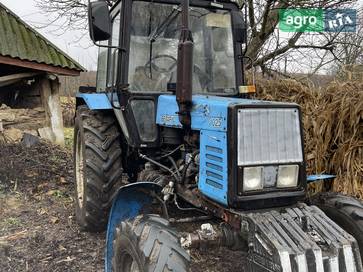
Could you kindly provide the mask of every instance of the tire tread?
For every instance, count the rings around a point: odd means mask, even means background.
[[[82,105],[77,110],[76,121],[81,129],[83,129],[85,154],[85,168],[86,182],[85,193],[87,197],[83,208],[86,212],[84,217],[80,222],[81,228],[88,231],[103,231],[106,227],[108,217],[108,213],[111,207],[113,197],[122,183],[122,155],[121,146],[119,140],[121,136],[114,116],[103,112],[89,110],[86,106]]]
[[[344,195],[337,193],[329,192],[327,193],[322,193],[310,199],[309,203],[317,206],[326,213],[327,216],[329,217],[349,233],[357,240],[360,250],[362,259],[363,255],[363,202],[359,200],[349,196]]]
[[[123,222],[116,228],[114,244],[114,250],[117,250],[117,246],[120,242],[117,241],[120,235],[124,235],[137,246],[138,253],[141,257],[143,263],[144,269],[143,271],[154,272],[164,271],[181,272],[189,271],[189,266],[190,258],[187,252],[182,248],[174,230],[170,226],[168,221],[156,215],[143,215],[131,220],[127,220]],[[117,264],[114,259],[113,264],[114,271],[116,271]]]

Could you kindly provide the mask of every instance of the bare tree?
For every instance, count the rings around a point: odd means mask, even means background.
[[[86,20],[87,16],[87,9],[88,1],[86,0],[36,0],[37,6],[44,12],[50,15],[55,16],[49,23],[50,25],[56,22],[59,24],[60,23],[62,28],[86,30],[87,28]]]
[[[335,40],[334,44],[336,47],[335,53],[337,58],[337,60],[340,64],[345,65],[363,64],[363,6],[362,9],[358,10],[358,17],[357,15],[358,20],[357,29],[356,33],[347,32],[345,33],[341,33]]]
[[[254,66],[260,67],[264,71],[280,70],[281,63],[286,63],[286,60],[297,62],[300,62],[299,58],[306,60],[308,56],[311,62],[306,65],[316,71],[321,67],[333,61],[334,57],[334,52],[337,47],[335,41],[338,35],[326,35],[318,33],[316,34],[297,32],[282,36],[278,30],[279,14],[279,9],[296,8],[339,8],[348,6],[355,2],[354,0],[289,0],[238,0],[242,10],[247,10],[247,15],[250,31],[246,54],[252,61],[245,67],[250,68]],[[61,22],[63,30],[71,28],[81,30],[86,34],[87,24],[87,8],[88,0],[36,0],[39,8],[47,13],[56,15],[53,22]],[[109,3],[114,2],[114,0],[110,0]]]
[[[64,30],[73,29],[85,31],[88,27],[87,20],[87,14],[88,0],[36,0],[36,5],[44,12],[51,15],[55,16],[49,24],[56,23],[54,22],[60,23],[62,29]],[[112,2],[116,2],[116,0],[105,0],[112,6]]]
[[[335,40],[339,35],[324,35],[324,33],[310,33],[306,32],[286,33],[282,36],[278,29],[279,15],[279,9],[298,8],[339,8],[351,6],[355,1],[343,0],[329,0],[317,1],[303,0],[299,1],[273,0],[261,1],[263,0],[247,0],[243,5],[247,5],[248,22],[251,30],[246,55],[253,60],[253,66],[257,66],[261,67],[262,71],[278,71],[281,64],[285,64],[287,59],[296,63],[301,63],[300,58],[305,58],[305,61],[313,57],[320,61],[316,64],[318,68],[333,61],[327,56],[335,53]],[[323,62],[319,57],[324,56]],[[311,66],[311,63],[306,66]],[[251,67],[251,64],[246,67]]]
[[[363,80],[363,5],[358,11],[358,20],[357,29],[356,33],[341,33],[336,39],[334,44],[335,46],[335,56],[334,60],[333,65],[330,66],[330,73],[339,79],[348,80],[358,79],[359,80]]]

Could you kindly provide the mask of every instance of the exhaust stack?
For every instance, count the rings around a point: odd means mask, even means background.
[[[191,124],[191,118],[190,114],[192,107],[192,93],[193,59],[193,43],[192,34],[189,28],[189,0],[182,0],[182,25],[180,38],[178,46],[177,73],[176,98],[179,107],[179,111],[178,113],[180,122],[185,130],[190,130]]]

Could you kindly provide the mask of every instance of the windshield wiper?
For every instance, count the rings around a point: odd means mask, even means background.
[[[178,16],[181,11],[179,5],[178,7],[173,9],[171,13],[166,17],[164,21],[160,24],[149,38],[151,42],[155,42],[160,35],[166,30],[168,26],[176,20]]]
[[[158,38],[169,26],[172,23],[176,20],[178,16],[181,11],[179,7],[180,7],[179,5],[178,7],[173,9],[172,11],[165,19],[156,29],[149,37],[150,43],[149,66],[150,64],[150,78],[152,79],[152,65],[153,48],[153,44]]]

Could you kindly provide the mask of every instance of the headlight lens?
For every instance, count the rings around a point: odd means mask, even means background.
[[[296,187],[298,183],[298,178],[299,166],[297,165],[281,165],[283,166],[279,166],[278,172],[277,185],[278,188],[285,188]]]
[[[259,190],[263,189],[263,180],[262,175],[263,167],[248,167],[243,169],[243,190],[244,192],[249,191]]]

